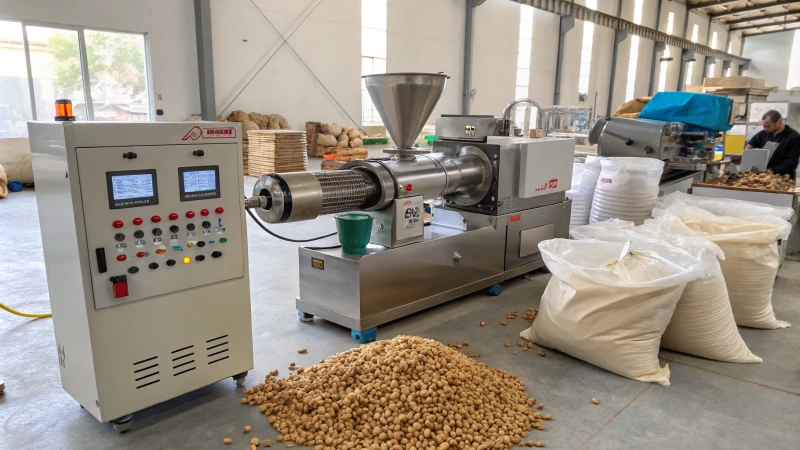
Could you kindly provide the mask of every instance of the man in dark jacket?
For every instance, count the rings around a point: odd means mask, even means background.
[[[794,180],[796,175],[796,171],[800,158],[800,134],[783,122],[781,115],[778,111],[770,110],[765,113],[762,118],[763,130],[754,135],[747,145],[746,149],[759,148],[772,150],[772,155],[766,168],[780,175],[788,174]]]

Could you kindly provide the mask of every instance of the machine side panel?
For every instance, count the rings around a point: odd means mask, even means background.
[[[524,199],[560,192],[564,192],[570,189],[575,146],[574,139],[538,140],[520,148],[519,185],[517,195]]]
[[[355,256],[345,255],[339,249],[316,251],[301,247],[299,251],[299,298],[320,305],[349,317],[358,318],[360,293],[359,278],[359,258]]]
[[[539,241],[554,238],[568,238],[569,222],[571,210],[571,200],[567,199],[563,203],[532,209],[498,218],[507,224],[507,236],[505,254],[505,270],[507,271],[519,266],[541,259],[541,255],[537,248],[532,254],[530,248],[538,246],[538,242],[532,242],[538,239]],[[543,235],[547,230],[551,231],[551,235]],[[548,229],[546,225],[553,225]]]
[[[90,273],[80,268],[88,267],[79,177],[72,141],[72,126],[60,123],[28,123],[37,202],[50,301],[57,349],[59,356],[59,368],[63,388],[93,415],[99,419],[100,412],[95,403],[98,399],[87,308],[92,308]]]

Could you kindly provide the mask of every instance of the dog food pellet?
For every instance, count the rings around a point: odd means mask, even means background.
[[[227,445],[231,444],[232,443],[232,439],[230,438],[224,438],[223,441],[224,444]]]
[[[306,348],[302,348],[296,351],[300,354],[305,354],[307,353],[307,349]]]
[[[591,398],[593,399],[591,400],[593,404],[598,405],[599,405],[599,401],[595,398]]]
[[[251,430],[251,426],[247,425],[249,426],[244,426],[243,428],[243,432],[245,433],[249,433]]]

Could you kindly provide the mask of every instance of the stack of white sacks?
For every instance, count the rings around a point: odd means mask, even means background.
[[[601,159],[601,170],[596,185],[591,206],[590,222],[594,223],[612,218],[618,218],[640,224],[645,220],[651,217],[651,213],[659,193],[659,184],[664,166],[664,161],[649,158],[621,157]]]
[[[590,155],[586,157],[586,164],[575,163],[573,166],[572,184],[571,189],[566,192],[566,196],[572,200],[570,224],[572,226],[588,224],[595,190],[601,170],[601,165],[600,161],[605,158]]]
[[[775,319],[771,304],[772,288],[779,264],[778,240],[787,238],[791,228],[787,220],[794,212],[790,209],[743,201],[697,197],[676,193],[663,198],[655,206],[652,218],[639,227],[630,222],[613,219],[575,228],[570,232],[576,240],[556,239],[539,243],[543,258],[553,275],[542,297],[536,322],[520,336],[543,346],[554,348],[613,372],[638,380],[669,385],[669,370],[658,363],[659,347],[720,361],[735,363],[760,363],[762,359],[751,353],[739,334],[737,326],[772,329],[789,327],[788,323]]]

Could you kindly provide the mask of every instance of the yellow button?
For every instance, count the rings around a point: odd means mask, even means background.
[[[185,256],[182,260],[184,264],[189,264],[191,262],[191,258],[189,256]]]
[[[187,245],[187,247],[191,248],[192,247],[195,245],[191,242],[190,241]]]

